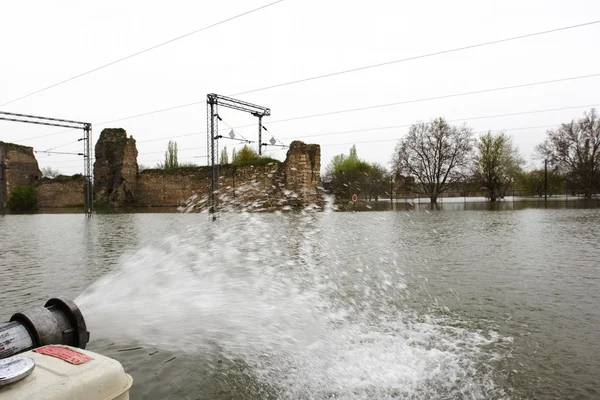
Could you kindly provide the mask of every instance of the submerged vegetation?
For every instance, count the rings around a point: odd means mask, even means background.
[[[37,191],[33,186],[15,186],[9,195],[7,204],[10,211],[14,213],[33,213],[39,209],[39,203]]]
[[[358,158],[355,145],[351,148],[349,154],[337,154],[327,167],[323,179],[325,188],[339,199],[350,199],[356,193],[359,199],[374,200],[385,196],[392,199],[398,196],[425,195],[434,204],[441,195],[462,196],[473,194],[484,197],[493,202],[509,193],[528,196],[539,196],[559,194],[591,198],[600,192],[600,120],[595,110],[591,109],[579,119],[563,124],[557,129],[548,131],[546,140],[537,147],[537,166],[529,170],[524,170],[525,161],[509,135],[503,132],[493,133],[489,131],[475,139],[472,129],[466,125],[452,126],[443,117],[427,122],[417,122],[410,127],[408,134],[399,140],[391,160],[391,169]],[[547,171],[543,168],[546,161]]]

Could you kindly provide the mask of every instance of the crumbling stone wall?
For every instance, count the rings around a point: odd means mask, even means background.
[[[195,195],[200,198],[207,197],[211,189],[211,168],[206,166],[200,167],[188,167],[171,170],[146,170],[138,173],[137,164],[133,167],[137,154],[133,138],[128,139],[124,129],[104,129],[96,146],[96,163],[94,167],[96,199],[117,207],[131,205],[146,207],[177,206],[185,205],[189,198]],[[323,200],[319,190],[321,186],[320,171],[320,146],[296,141],[290,145],[285,162],[241,166],[229,165],[219,166],[219,203],[225,206],[258,210],[279,209],[287,206],[294,207],[301,207],[313,204],[323,206]]]
[[[28,186],[34,184],[42,178],[42,174],[34,154],[33,148],[10,143],[0,142],[0,164],[3,164],[6,181],[0,182],[6,186],[6,197],[8,198],[13,188],[20,185]]]
[[[316,144],[306,144],[300,141],[294,141],[291,144],[279,174],[279,181],[283,183],[284,188],[295,193],[304,205],[308,205],[312,204],[323,207],[322,185],[320,173],[320,146]]]
[[[37,187],[39,203],[41,208],[63,208],[79,206],[84,206],[85,196],[85,182],[82,174],[69,177],[58,177],[53,179],[43,178],[39,183]]]
[[[95,147],[94,180],[94,195],[95,201],[117,207],[122,206],[134,206],[138,172],[137,157],[138,152],[133,137],[128,138],[125,129],[118,128],[116,129],[104,129]]]
[[[195,168],[189,167],[173,170],[146,170],[139,173],[136,191],[136,205],[141,206],[178,206],[185,205],[189,198],[194,195],[203,198],[207,197],[211,189],[211,167],[204,166]],[[280,199],[280,195],[275,190],[281,185],[275,185],[274,181],[281,164],[274,162],[267,165],[248,165],[243,167],[231,165],[219,166],[219,203],[224,207],[247,208],[259,209],[270,208]]]
[[[130,206],[165,207],[186,205],[191,197],[195,195],[201,200],[209,195],[211,188],[211,168],[206,166],[200,167],[189,167],[172,170],[152,170],[138,171],[136,142],[122,129],[104,129],[95,147],[94,180],[95,202],[115,207]],[[323,201],[319,189],[321,185],[320,174],[320,146],[296,141],[291,144],[285,161],[242,166],[226,165],[219,167],[219,204],[222,208],[246,209],[255,211],[303,207],[314,204],[322,207]],[[37,186],[41,208],[81,206],[84,202],[84,182],[82,176],[62,177],[43,180],[31,147],[3,144],[0,148],[5,155],[4,160],[8,167],[7,178],[11,185],[21,184]]]
[[[186,200],[195,193],[203,197],[208,191],[207,187],[209,172],[207,167],[199,167],[197,168],[187,168],[168,171],[162,170],[145,170],[139,173],[137,181],[136,192],[136,205],[145,207],[178,206],[185,204]]]

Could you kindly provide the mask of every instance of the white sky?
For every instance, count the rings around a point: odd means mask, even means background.
[[[315,0],[288,0],[186,38],[6,106],[0,110],[94,123],[94,143],[104,127],[122,127],[138,141],[139,163],[152,167],[163,158],[170,136],[199,133],[172,139],[178,142],[180,161],[204,164],[206,141],[206,105],[202,104],[105,125],[99,123],[205,99],[207,93],[230,94],[327,73],[499,39],[600,20],[600,2],[596,0],[483,1]],[[388,165],[397,139],[405,134],[408,127],[332,135],[310,136],[323,133],[404,125],[441,116],[448,120],[555,108],[600,105],[600,76],[591,78],[277,123],[268,122],[294,117],[512,85],[600,73],[600,24],[376,68],[249,94],[238,98],[271,108],[273,115],[264,119],[265,127],[286,145],[294,139],[321,144],[322,171],[335,154],[344,153],[356,142],[359,157]],[[270,0],[172,1],[13,1],[3,0],[0,9],[0,104],[119,58],[265,4]],[[466,121],[476,131],[507,129],[528,161],[532,160],[534,146],[543,140],[546,127],[580,117],[589,106],[576,109]],[[81,152],[80,132],[72,131],[37,139],[26,139],[62,131],[56,128],[0,121],[0,140],[33,146],[38,151],[69,143],[55,151]],[[82,157],[37,154],[41,167],[50,166],[65,174],[82,173]],[[219,115],[231,126],[255,124],[256,117],[222,108]],[[257,140],[257,127],[236,129],[250,140]],[[269,154],[283,160],[286,151],[270,148]],[[223,140],[220,145],[231,149],[234,143]]]

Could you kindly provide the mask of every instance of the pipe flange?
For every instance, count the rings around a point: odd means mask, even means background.
[[[60,297],[54,298],[47,301],[44,307],[55,307],[60,310],[65,314],[69,321],[73,330],[72,342],[67,344],[84,350],[89,340],[89,333],[87,330],[86,324],[82,314],[77,305],[71,300]]]

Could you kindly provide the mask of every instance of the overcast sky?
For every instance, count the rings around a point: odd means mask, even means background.
[[[206,104],[200,104],[108,124],[100,123],[206,99],[206,93],[231,94],[314,76],[490,41],[600,20],[600,0],[411,1],[287,0],[177,41],[0,108],[5,111],[93,122],[94,143],[103,128],[122,127],[137,140],[140,164],[154,166],[163,159],[169,138],[177,135],[180,161],[206,164]],[[442,116],[450,120],[571,107],[567,110],[467,120],[475,132],[506,129],[528,161],[532,161],[534,146],[542,141],[548,128],[581,116],[592,105],[600,105],[600,76],[569,81],[280,122],[276,120],[487,89],[600,73],[600,23],[575,29],[384,66],[238,96],[244,100],[272,108],[272,115],[263,120],[269,132],[288,145],[294,139],[321,144],[322,171],[335,154],[344,153],[356,142],[359,158],[388,165],[397,140],[407,132],[409,124]],[[105,0],[101,2],[65,1],[4,1],[0,13],[0,104],[120,58],[235,15],[268,4],[270,0],[172,1]],[[80,133],[54,128],[0,121],[0,140],[32,146],[37,150],[81,152]],[[82,157],[37,154],[41,167],[50,166],[65,174],[82,173]],[[232,127],[256,123],[256,117],[222,108],[219,115]],[[250,140],[257,140],[256,126],[235,129]],[[286,151],[270,147],[269,155],[283,160]],[[356,133],[324,134],[362,129]],[[222,141],[231,151],[235,143]]]

